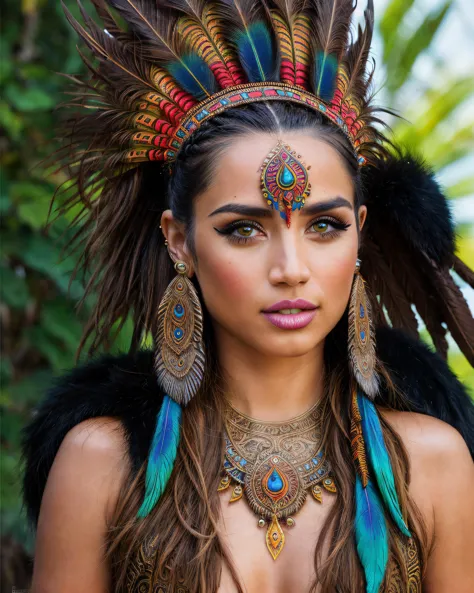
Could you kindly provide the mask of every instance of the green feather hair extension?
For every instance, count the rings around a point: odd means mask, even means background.
[[[145,484],[145,497],[137,514],[137,518],[145,518],[151,511],[163,493],[171,475],[179,444],[182,410],[181,406],[165,394],[161,408],[157,416],[157,421],[148,459]]]

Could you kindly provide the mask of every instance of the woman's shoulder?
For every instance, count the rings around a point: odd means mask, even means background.
[[[425,462],[434,462],[439,469],[440,462],[450,460],[455,463],[460,455],[466,453],[470,460],[469,450],[466,443],[459,431],[449,424],[437,418],[420,413],[404,411],[382,410],[382,415],[400,436],[405,447],[412,458]]]
[[[474,468],[470,452],[464,439],[458,431],[444,421],[419,413],[382,410],[381,413],[384,418],[399,435],[406,450],[410,461],[410,474],[409,493],[424,517],[429,539],[432,543],[439,526],[440,517],[448,515],[447,511],[453,505],[460,509],[466,508],[470,505],[471,493],[474,487]],[[449,492],[449,496],[444,496],[442,491]]]
[[[71,495],[67,492],[73,492],[73,496],[87,502],[89,510],[92,503],[102,501],[105,519],[109,519],[115,507],[116,501],[130,468],[130,460],[124,427],[120,419],[105,416],[98,418],[89,418],[77,424],[66,433],[56,454],[49,476],[54,480],[56,474],[59,488],[55,488],[55,497],[60,496],[62,492],[71,505]],[[56,504],[67,504],[60,501]]]

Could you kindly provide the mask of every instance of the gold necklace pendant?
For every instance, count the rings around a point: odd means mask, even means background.
[[[220,492],[233,488],[229,503],[239,501],[244,495],[250,507],[259,518],[258,525],[267,528],[265,537],[267,548],[275,561],[285,545],[285,536],[282,525],[289,527],[296,525],[293,517],[303,505],[309,491],[317,502],[321,503],[323,499],[323,489],[335,494],[336,488],[330,466],[321,449],[321,407],[317,404],[307,412],[288,421],[278,423],[255,420],[228,406],[225,423],[225,453],[223,467],[224,473],[218,488]]]

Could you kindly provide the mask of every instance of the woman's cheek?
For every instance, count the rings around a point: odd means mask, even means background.
[[[336,316],[341,317],[347,305],[349,298],[355,271],[356,250],[350,248],[346,249],[341,249],[325,258],[321,258],[318,269],[315,273],[318,283],[324,296],[324,303],[327,313]]]
[[[201,262],[206,262],[204,267],[199,266],[197,273],[198,280],[201,288],[206,306],[213,317],[219,320],[228,319],[230,308],[235,319],[240,316],[236,314],[242,311],[250,312],[255,309],[259,283],[253,282],[259,273],[255,262],[251,264],[241,257],[236,261],[231,257],[226,257],[217,250],[210,250],[202,257]]]

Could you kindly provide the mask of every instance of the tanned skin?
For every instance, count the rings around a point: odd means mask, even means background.
[[[220,362],[228,378],[228,397],[237,410],[261,420],[285,421],[306,411],[322,396],[324,339],[345,312],[351,288],[359,244],[357,226],[363,227],[367,212],[364,206],[355,211],[353,184],[336,150],[307,133],[286,133],[283,138],[311,168],[309,172],[312,191],[303,210],[294,212],[290,229],[277,212],[267,207],[259,187],[259,168],[278,139],[275,135],[261,133],[234,139],[218,162],[211,186],[195,201],[195,260],[189,249],[184,229],[168,209],[163,215],[162,226],[172,259],[185,261],[197,277],[215,329]],[[110,570],[103,559],[106,527],[128,469],[126,443],[120,423],[111,417],[85,421],[71,430],[63,441],[50,472],[40,512],[32,593],[52,593],[57,591],[103,593],[110,591]],[[382,412],[401,437],[409,455],[411,467],[410,492],[426,523],[430,545],[430,553],[423,588],[424,593],[474,592],[474,511],[472,500],[474,469],[467,447],[457,431],[439,420],[412,413]],[[313,556],[316,539],[333,501],[328,494],[321,505],[309,499],[295,518],[296,526],[288,532],[284,552],[275,563],[269,555],[255,516],[246,504],[228,505],[228,496],[222,496],[222,533],[230,548],[233,560],[248,593],[306,593],[314,576]],[[261,312],[278,300],[302,298],[318,305],[319,311],[307,328],[285,331],[270,324]],[[224,568],[219,593],[233,593],[236,589]],[[243,221],[230,237],[219,232],[234,221]],[[215,212],[230,205],[242,205],[247,213]],[[248,214],[248,207],[261,209],[261,214]]]

